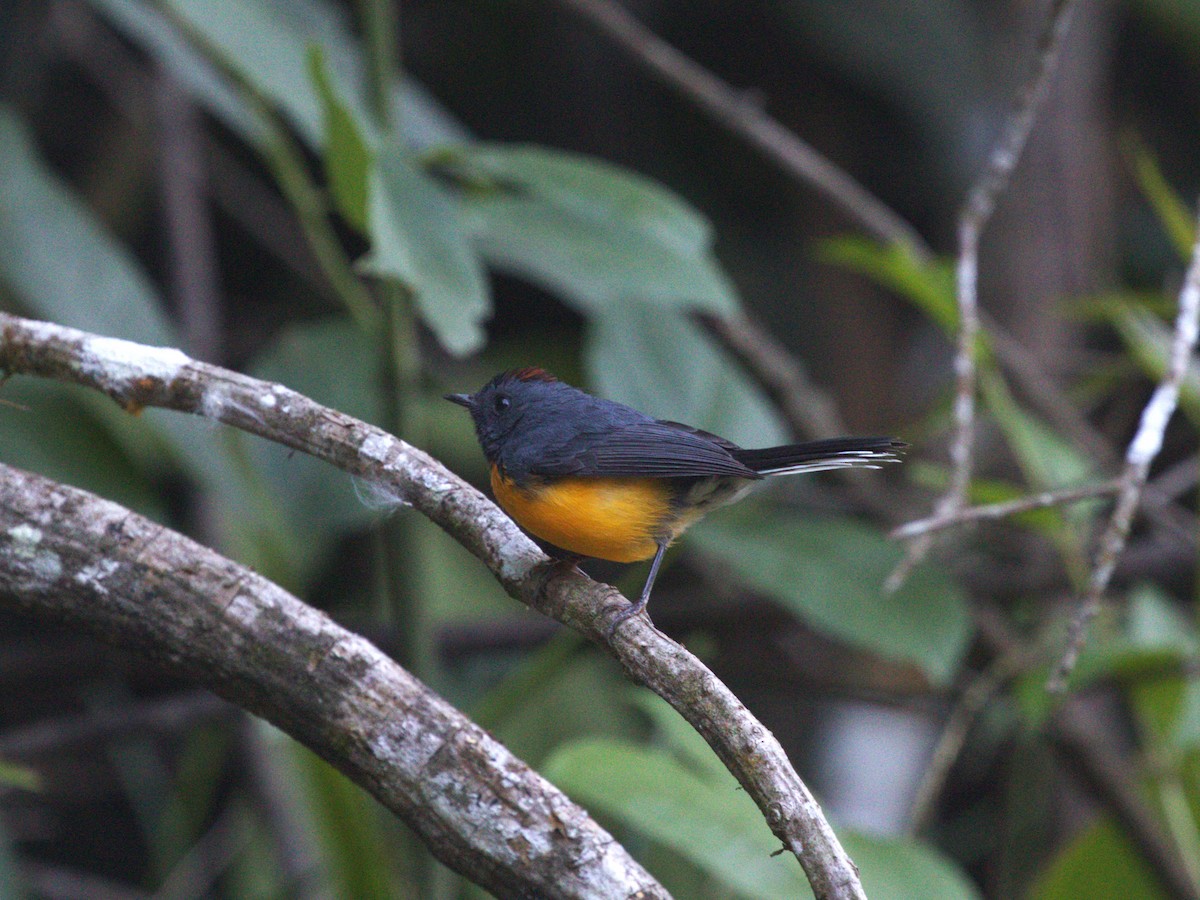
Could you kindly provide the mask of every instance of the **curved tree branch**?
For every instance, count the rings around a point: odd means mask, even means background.
[[[641,617],[629,620],[611,645],[604,640],[608,620],[628,604],[619,593],[576,572],[549,567],[550,560],[486,497],[421,451],[375,427],[318,404],[289,389],[190,359],[179,350],[154,348],[0,313],[0,369],[89,386],[104,392],[132,411],[150,405],[203,415],[319,457],[352,474],[376,481],[439,525],[487,565],[510,595],[607,647],[632,678],[663,697],[698,730],[758,805],[775,834],[800,861],[818,898],[864,897],[857,872],[812,795],[792,767],[778,741],[700,661]]]
[[[502,896],[669,896],[589,815],[365,639],[346,630],[259,575],[168,529],[94,495],[0,464],[0,603],[92,632],[109,643],[136,650],[278,725],[346,773],[414,828],[440,860]]]

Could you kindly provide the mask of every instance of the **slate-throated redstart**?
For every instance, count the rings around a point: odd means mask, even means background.
[[[491,483],[497,502],[524,530],[574,555],[622,562],[654,559],[639,599],[616,617],[608,633],[645,608],[666,549],[689,526],[711,510],[739,499],[754,482],[768,476],[854,467],[876,468],[882,462],[895,462],[906,445],[890,437],[837,438],[762,449],[744,449],[719,436],[680,423],[658,420],[625,405],[596,397],[557,380],[542,369],[530,367],[499,374],[474,394],[452,394],[445,398],[468,408],[491,473]]]

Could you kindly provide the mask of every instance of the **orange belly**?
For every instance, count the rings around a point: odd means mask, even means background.
[[[552,484],[534,484],[520,488],[492,467],[491,484],[498,503],[515,521],[532,534],[565,550],[585,556],[620,562],[632,562],[651,558],[657,550],[657,538],[670,532],[671,509],[667,484],[653,479],[625,478],[569,478],[557,480]]]

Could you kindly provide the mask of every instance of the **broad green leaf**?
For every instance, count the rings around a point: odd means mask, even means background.
[[[143,0],[88,0],[117,29],[164,65],[191,96],[228,127],[249,143],[258,143],[264,136],[261,122],[239,94],[205,57],[198,53],[174,24],[155,6]]]
[[[341,213],[351,225],[361,233],[366,233],[368,228],[367,207],[368,180],[372,161],[372,152],[367,143],[364,131],[350,108],[339,94],[330,76],[323,52],[317,45],[309,47],[309,68],[311,77],[322,103],[324,115],[324,167],[333,199]]]
[[[703,428],[745,446],[768,446],[783,443],[787,434],[766,398],[735,363],[692,320],[645,303],[619,303],[588,320],[584,356],[589,380],[603,396],[625,403],[654,416]]]
[[[1058,855],[1038,879],[1029,893],[1029,900],[1130,900],[1154,900],[1168,896],[1143,859],[1141,852],[1131,844],[1111,818],[1103,817],[1077,835]]]
[[[980,386],[989,410],[995,418],[1027,479],[1039,489],[1051,489],[1089,482],[1094,474],[1091,460],[1017,403],[1000,377],[989,371],[981,372]],[[1067,512],[1078,511],[1080,505],[1076,504]]]
[[[563,746],[545,765],[545,774],[577,801],[666,846],[724,883],[741,897],[763,900],[788,900],[813,896],[802,871],[790,854],[772,855],[780,848],[757,807],[726,771],[688,769],[670,754],[615,740],[586,740]],[[973,900],[978,894],[956,869],[928,847],[907,840],[876,838],[838,831],[849,854],[859,868],[866,894],[875,900]]]
[[[908,300],[948,333],[953,333],[957,328],[958,316],[955,297],[954,274],[951,265],[941,261],[925,264],[916,259],[908,248],[897,244],[882,244],[856,235],[825,240],[819,246],[819,258],[824,261],[864,275]]]
[[[681,715],[664,700],[650,691],[634,690],[631,694],[631,702],[648,716],[654,724],[656,736],[664,743],[666,749],[702,777],[712,780],[723,780],[727,772],[723,763],[704,739]]]
[[[0,784],[8,788],[14,788],[37,793],[43,789],[43,780],[41,774],[34,768],[0,759]],[[5,896],[1,892],[0,896]]]
[[[930,846],[909,839],[879,837],[839,829],[838,833],[848,854],[859,868],[865,893],[873,900],[979,900],[980,894],[967,877],[948,860]]]
[[[282,734],[265,727],[261,731],[263,738],[277,745],[281,753],[275,755],[286,783],[299,786],[298,798],[317,842],[334,897],[393,897],[408,896],[397,868],[395,849],[389,839],[389,820],[376,801],[329,764]]]
[[[455,206],[440,187],[414,166],[407,152],[395,146],[381,150],[369,184],[369,215],[372,249],[360,265],[363,270],[375,275],[398,280],[411,291],[422,319],[451,353],[463,355],[478,349],[484,341],[483,323],[491,313],[490,293],[481,260],[468,242]]]
[[[493,720],[492,730],[519,757],[537,766],[566,744],[581,739],[615,738],[630,739],[640,732],[640,723],[631,715],[627,702],[628,683],[618,669],[594,654],[573,652],[559,653],[564,647],[561,643],[556,647],[547,647],[545,656],[515,670],[511,677],[516,684],[498,685],[499,695],[485,699],[485,706],[504,715],[499,721]],[[519,699],[502,696],[515,686],[524,686],[525,694]],[[565,650],[571,651],[579,649],[573,640],[567,640]]]
[[[273,510],[268,516],[297,535],[300,553],[288,554],[296,583],[301,583],[325,562],[325,555],[348,530],[361,527],[385,513],[364,500],[368,486],[357,487],[351,477],[326,463],[271,442],[247,437],[240,441],[253,469],[265,483],[258,502]],[[380,347],[344,318],[290,325],[251,365],[249,375],[285,385],[328,406],[369,422],[379,423],[383,416]]]
[[[16,378],[5,384],[0,399],[0,459],[9,464],[90,491],[128,507],[159,522],[167,522],[164,503],[151,481],[155,469],[141,466],[136,449],[140,434],[122,434],[122,430],[146,433],[146,426],[133,420],[105,398],[81,388],[70,388],[33,378]],[[163,451],[162,441],[153,439],[145,443]]]
[[[699,255],[710,250],[713,239],[711,223],[685,201],[655,181],[599,159],[534,145],[479,143],[444,151],[434,159],[449,165],[456,174],[493,190],[504,190],[536,196],[549,205],[583,219],[615,224],[641,234],[646,240],[672,247],[683,253]]]
[[[702,216],[657,184],[601,161],[542,148],[483,145],[446,148],[431,157],[431,163],[461,184],[463,207],[483,252],[494,265],[546,287],[590,316],[603,312],[616,302],[638,300],[658,306],[706,310],[726,315],[738,308],[733,288],[711,254],[711,229]]]
[[[71,191],[44,167],[23,124],[6,107],[0,106],[0,215],[0,280],[8,284],[27,310],[38,317],[105,335],[161,346],[178,346],[178,341],[152,285],[127,252],[101,225]]]
[[[270,0],[166,0],[166,6],[227,66],[249,82],[256,91],[281,110],[310,146],[320,146],[322,131],[322,108],[309,77],[306,56],[308,44],[319,40],[310,26]],[[336,54],[333,59],[341,61],[344,55]],[[328,41],[333,37],[327,33],[322,36]],[[346,73],[353,80],[354,73]]]
[[[674,850],[745,897],[766,900],[812,896],[800,866],[788,855],[771,856],[780,847],[756,806],[727,773],[722,781],[699,776],[665,752],[649,750],[627,742],[592,738],[563,746],[543,766],[547,777],[577,801]]]
[[[1133,148],[1134,175],[1140,189],[1154,210],[1173,246],[1183,260],[1187,260],[1195,243],[1195,217],[1167,181],[1161,170],[1155,157],[1146,147],[1139,145]]]
[[[1162,589],[1152,584],[1141,584],[1134,588],[1128,602],[1126,633],[1131,644],[1148,655],[1157,655],[1161,668],[1158,678],[1129,678],[1127,690],[1131,705],[1149,742],[1157,746],[1168,745],[1180,750],[1195,747],[1200,741],[1200,683],[1187,675],[1187,666],[1195,662],[1200,644],[1193,619],[1182,612]]]
[[[971,634],[971,619],[963,594],[948,575],[931,563],[918,567],[899,591],[886,595],[881,586],[904,552],[873,529],[843,518],[804,516],[743,502],[742,508],[706,520],[692,530],[689,545],[724,564],[748,586],[776,600],[818,631],[894,659],[908,661],[920,667],[934,684],[947,684],[956,672]]]
[[[38,316],[95,333],[157,346],[179,346],[179,340],[148,280],[122,246],[104,232],[84,206],[39,161],[20,122],[0,106],[0,201],[0,279],[10,285],[24,308]],[[209,422],[164,410],[147,410],[135,423],[102,394],[85,392],[79,401],[130,459],[161,466],[163,457],[170,458],[199,483],[208,501],[224,508],[213,516],[220,551],[286,579],[286,572],[267,562],[290,544],[284,533],[270,529],[254,504],[255,473],[234,466],[224,434]],[[51,449],[59,461],[46,460],[50,471],[72,471],[94,465],[103,445],[87,446],[73,460],[66,455],[79,440],[67,440]],[[130,497],[141,479],[136,478],[113,495]],[[160,513],[156,503],[140,502],[136,496],[129,498],[151,514]],[[103,487],[104,478],[84,477],[81,481]],[[126,464],[114,463],[114,471],[127,471]]]
[[[314,107],[278,74],[272,57],[268,55],[269,66],[256,68],[258,53],[246,58],[229,57],[228,51],[238,45],[239,34],[228,35],[230,17],[248,28],[252,22],[273,24],[276,49],[282,57],[302,59],[307,47],[317,44],[330,59],[330,67],[349,92],[348,105],[357,113],[366,113],[366,104],[361,101],[362,64],[360,50],[336,7],[318,0],[247,0],[243,3],[232,0],[195,0],[174,6],[175,16],[181,18],[193,37],[235,69],[264,95],[280,103],[303,136],[316,146],[321,122],[313,116]],[[258,144],[267,136],[258,114],[205,56],[201,55],[174,22],[145,0],[89,0],[111,23],[173,73],[200,104],[249,143]],[[392,93],[393,119],[400,122],[404,137],[413,147],[422,148],[468,139],[467,131],[420,86],[407,79],[397,84]]]

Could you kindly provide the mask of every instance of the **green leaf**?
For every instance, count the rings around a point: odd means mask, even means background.
[[[601,394],[660,418],[685,422],[721,435],[744,446],[769,446],[785,442],[786,432],[768,401],[738,366],[691,320],[644,303],[619,303],[590,319],[586,333],[585,360],[589,380]]]
[[[32,792],[40,792],[43,788],[43,780],[41,774],[34,768],[5,760],[0,760],[0,783],[7,788],[15,788]]]
[[[1127,900],[1131,898],[1146,900],[1165,899],[1168,895],[1142,858],[1140,851],[1132,845],[1110,817],[1102,817],[1075,837],[1059,854],[1037,880],[1029,894],[1030,900]]]
[[[311,45],[308,58],[310,75],[321,99],[324,115],[324,166],[331,193],[339,210],[351,225],[361,233],[366,233],[368,227],[367,204],[368,182],[372,161],[372,152],[366,141],[364,129],[333,83],[323,52],[317,45]]]
[[[263,483],[260,500],[274,511],[269,516],[282,522],[299,537],[296,546],[302,550],[289,556],[294,582],[302,583],[324,563],[335,542],[351,530],[363,527],[383,514],[362,499],[352,478],[327,463],[264,440],[248,439],[242,441],[252,469]],[[294,324],[284,329],[250,367],[249,375],[285,385],[328,406],[369,422],[380,423],[383,417],[380,346],[346,320],[340,318]]]
[[[864,891],[871,900],[977,900],[980,896],[974,885],[949,861],[929,846],[904,838],[886,838],[839,830],[838,834],[848,854],[859,868]]]
[[[631,714],[627,702],[628,683],[618,669],[596,655],[577,652],[579,645],[573,638],[563,638],[555,645],[547,645],[540,654],[513,670],[482,703],[484,713],[492,717],[491,729],[518,756],[536,766],[567,743],[584,738],[629,738],[637,734],[639,724]],[[479,684],[464,684],[464,699],[478,696]],[[512,695],[514,689],[523,689],[525,694],[519,700]]]
[[[1196,238],[1195,218],[1186,205],[1168,183],[1160,168],[1156,159],[1149,149],[1139,144],[1132,148],[1134,174],[1139,187],[1153,209],[1180,258],[1186,260],[1190,257]]]
[[[336,7],[317,0],[198,0],[167,3],[182,20],[187,32],[255,87],[260,94],[278,103],[312,147],[319,146],[323,120],[316,115],[319,105],[304,87],[287,82],[287,69],[274,58],[304,61],[308,46],[319,45],[328,59],[333,81],[346,90],[347,104],[356,115],[366,115],[367,105],[362,99],[362,65],[360,48]],[[148,3],[137,0],[89,0],[117,28],[171,71],[202,106],[251,144],[260,144],[267,135],[259,115],[209,60],[200,54],[169,18]],[[403,136],[416,148],[465,140],[466,132],[424,89],[408,80],[394,86],[391,97],[393,121],[402,121]],[[258,52],[245,57],[234,56],[242,40],[254,41],[254,33],[244,30],[256,26],[272,29],[274,51],[261,66]]]
[[[664,743],[665,748],[699,775],[710,780],[723,781],[728,771],[708,743],[679,713],[664,700],[652,692],[641,690],[630,690],[631,702],[648,716],[654,724],[656,737]]]
[[[6,106],[0,108],[0,220],[0,278],[17,294],[25,308],[38,317],[105,335],[161,346],[178,346],[178,339],[165,315],[155,290],[125,249],[103,228],[72,192],[44,167],[24,126]]]
[[[747,897],[768,900],[812,896],[801,869],[787,855],[771,856],[780,847],[756,806],[727,773],[722,781],[701,777],[668,754],[612,739],[591,739],[564,745],[548,760],[543,770],[547,777],[576,800],[665,845]]]
[[[280,109],[310,146],[320,146],[323,118],[321,104],[311,85],[306,58],[308,44],[321,41],[311,26],[269,0],[165,0],[167,7],[227,66],[249,82],[259,94]],[[321,36],[331,41],[335,37],[326,32]],[[337,53],[333,58],[340,62],[345,56]],[[353,85],[355,73],[346,73]]]
[[[546,763],[544,774],[576,800],[671,849],[742,896],[764,900],[787,900],[813,896],[802,871],[789,854],[772,855],[780,848],[752,800],[724,770],[686,768],[674,755],[617,740],[591,739],[562,746]],[[978,896],[964,876],[930,848],[909,840],[876,838],[838,831],[847,851],[860,870],[865,891],[874,900],[972,900]]]
[[[1027,479],[1039,489],[1051,489],[1086,483],[1094,477],[1094,469],[1090,459],[1037,418],[1022,408],[1014,399],[1002,379],[990,370],[981,373],[980,386],[990,412],[994,415]],[[1080,505],[1074,505],[1073,509],[1078,510]]]
[[[891,658],[916,663],[934,684],[947,684],[957,670],[971,633],[971,619],[963,594],[946,573],[931,563],[917,567],[901,590],[888,596],[881,586],[904,553],[875,530],[846,519],[789,513],[743,502],[739,509],[700,523],[691,533],[691,546],[720,561],[750,587],[776,600],[821,632]]]
[[[598,160],[538,147],[479,144],[445,149],[431,158],[433,164],[463,185],[462,203],[484,253],[494,265],[540,284],[589,315],[603,312],[614,302],[636,299],[660,306],[706,310],[725,315],[737,310],[734,290],[711,253],[711,227],[700,214],[657,183]]]
[[[369,218],[373,249],[360,265],[364,270],[375,275],[398,280],[412,292],[419,314],[447,350],[461,356],[478,349],[485,339],[482,324],[491,313],[490,294],[481,261],[467,240],[455,206],[438,186],[413,165],[408,153],[393,145],[380,151],[369,185]]]
[[[277,757],[286,770],[281,775],[285,783],[299,786],[299,799],[319,846],[333,896],[347,897],[393,897],[408,896],[397,868],[395,848],[389,845],[388,817],[383,816],[378,803],[336,769],[304,747],[264,726],[262,734],[282,751]]]
[[[955,297],[954,273],[951,265],[941,261],[921,263],[906,246],[895,244],[883,244],[857,236],[846,236],[821,241],[817,254],[821,260],[861,274],[908,300],[945,331],[952,334],[957,330],[958,315]]]
[[[711,224],[695,209],[659,183],[598,159],[535,145],[507,145],[492,143],[480,143],[445,151],[436,158],[461,176],[504,190],[536,196],[549,205],[579,217],[601,223],[613,223],[641,234],[645,239],[691,254],[702,254],[710,249],[713,237]]]
[[[151,481],[152,470],[141,466],[134,446],[148,429],[141,423],[121,412],[106,398],[80,388],[71,388],[37,379],[16,378],[4,385],[0,410],[0,445],[4,462],[91,491],[128,507],[159,522],[167,522],[165,505]],[[162,441],[153,438],[145,443],[163,452]]]
[[[106,336],[114,336],[154,346],[179,346],[178,338],[147,278],[121,245],[108,235],[70,191],[42,167],[21,124],[0,106],[0,206],[0,278],[12,287],[25,308],[37,316]],[[40,471],[81,472],[85,477],[72,481],[96,486],[110,496],[124,497],[151,515],[162,514],[157,502],[141,491],[141,476],[111,490],[104,485],[121,472],[128,472],[128,461],[113,460],[112,473],[95,474],[96,463],[114,444],[132,459],[157,465],[163,457],[171,458],[200,483],[211,502],[226,507],[212,516],[218,528],[219,550],[244,562],[265,568],[263,552],[273,539],[251,503],[248,486],[256,483],[256,474],[236,469],[213,424],[164,410],[148,410],[134,423],[107,398],[89,391],[79,401],[108,432],[109,441],[80,445],[89,432],[81,430],[50,450]],[[277,546],[286,546],[286,539],[275,539]]]

